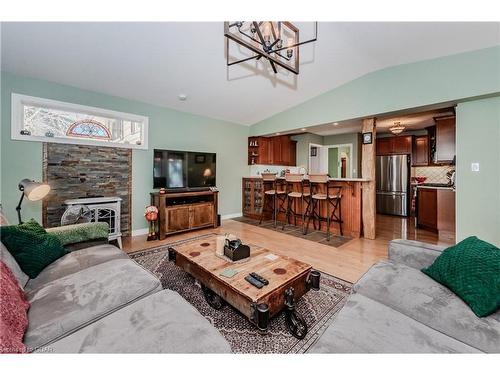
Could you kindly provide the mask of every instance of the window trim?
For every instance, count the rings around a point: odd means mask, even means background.
[[[88,106],[66,102],[14,93],[11,93],[11,139],[15,140],[45,142],[53,143],[74,144],[88,145],[108,147],[112,147],[148,150],[148,134],[149,118],[145,116],[105,109],[97,107]],[[143,141],[141,145],[109,142],[90,139],[56,138],[43,136],[25,135],[19,134],[24,127],[24,110],[22,106],[26,104],[36,106],[47,107],[52,109],[72,111],[94,116],[110,117],[115,119],[122,120],[140,122],[143,124]]]

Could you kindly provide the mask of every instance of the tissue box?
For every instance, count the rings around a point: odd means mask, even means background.
[[[249,246],[241,244],[238,247],[234,248],[230,246],[225,245],[224,248],[224,255],[233,261],[236,261],[247,258],[250,256],[250,250]]]

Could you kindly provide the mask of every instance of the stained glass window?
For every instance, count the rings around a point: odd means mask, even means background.
[[[65,143],[90,144],[97,145],[102,144],[116,147],[137,148],[147,149],[147,132],[148,118],[143,116],[62,102],[13,94],[12,98],[14,107],[12,126],[12,139]]]
[[[74,123],[70,126],[65,135],[72,136],[90,138],[106,139],[110,139],[111,135],[108,129],[102,124],[96,121],[92,120],[82,120]]]

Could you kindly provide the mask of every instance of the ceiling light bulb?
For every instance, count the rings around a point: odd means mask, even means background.
[[[187,99],[187,95],[185,94],[179,94],[178,99],[181,101],[186,101]]]
[[[302,128],[301,131],[306,131],[306,128]]]
[[[338,122],[334,122],[333,125],[336,126],[340,124]]]
[[[278,133],[277,131],[276,135],[280,135],[279,131]]]

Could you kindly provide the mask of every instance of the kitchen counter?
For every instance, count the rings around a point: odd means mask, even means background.
[[[365,178],[329,178],[329,181],[348,182],[371,182],[372,180]],[[259,176],[250,176],[248,177],[244,177],[242,178],[253,179],[260,179],[263,177]],[[285,177],[278,176],[277,179],[284,179]],[[306,175],[305,175],[304,179],[308,180],[308,176]]]
[[[450,240],[454,240],[455,232],[455,191],[453,187],[425,186],[417,186],[417,202],[416,221],[417,227],[427,229],[438,233],[440,238],[446,238]]]
[[[451,186],[443,187],[445,186],[434,186],[418,185],[414,185],[419,189],[429,189],[444,190],[448,190],[455,191],[455,188]]]
[[[342,223],[343,235],[358,238],[361,236],[362,228],[362,193],[363,185],[373,181],[365,178],[330,178],[329,180],[335,182],[333,185],[342,187],[341,199]],[[272,183],[263,182],[261,175],[260,176],[243,177],[243,205],[242,210],[244,216],[256,219],[260,219],[265,196],[264,191],[271,188]],[[302,206],[300,200],[294,209],[299,215],[306,209],[305,204]],[[331,223],[331,233],[339,235],[339,227],[338,223]],[[326,217],[326,204],[321,205],[322,216]],[[284,214],[280,213],[277,218],[281,221],[285,220]],[[325,184],[319,186],[320,192],[325,192]],[[321,230],[326,231],[326,223],[322,221]],[[284,184],[284,177],[277,177],[279,183]],[[300,192],[300,183],[296,183],[295,190]],[[272,218],[270,212],[266,212],[265,217],[268,219]],[[300,216],[297,219],[298,226],[302,225]],[[313,229],[312,221],[309,226]],[[285,209],[288,202],[284,204]]]

